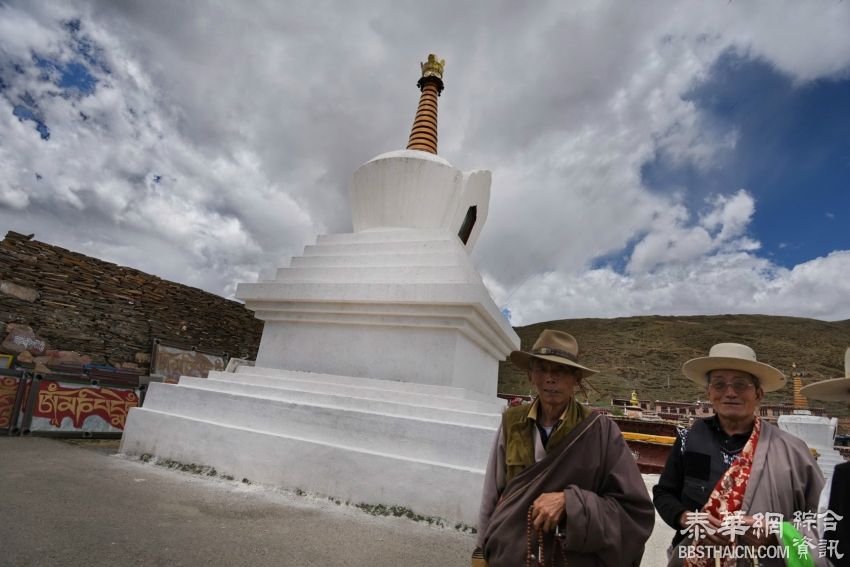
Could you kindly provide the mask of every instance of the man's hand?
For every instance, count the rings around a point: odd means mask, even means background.
[[[759,537],[756,538],[755,531],[752,527],[756,520],[751,516],[744,516],[742,519],[742,523],[751,527],[740,537],[748,544],[757,547],[769,546],[778,544],[775,534],[767,534],[767,527],[762,519],[759,531],[760,531]]]
[[[745,544],[759,547],[764,546],[773,545],[777,543],[775,537],[766,533],[766,527],[762,527],[760,537],[756,537],[751,528],[739,537],[739,541],[743,541]],[[734,545],[734,543],[729,536],[725,536],[718,533],[711,535],[707,535],[705,539],[708,544],[722,546]],[[714,516],[709,516],[709,521],[715,531],[722,526],[722,521]],[[752,516],[744,516],[741,518],[742,524],[752,527],[755,521]]]
[[[722,521],[709,513],[708,519],[711,526],[715,533],[713,534],[706,534],[703,545],[728,546],[732,544],[731,538],[716,532],[722,525]]]
[[[554,530],[565,514],[565,496],[564,492],[552,492],[542,494],[533,502],[532,517],[532,524],[534,529],[544,532],[549,532]]]
[[[688,527],[688,514],[693,513],[689,511],[685,511],[680,514],[678,520],[679,528],[677,529],[682,530]]]

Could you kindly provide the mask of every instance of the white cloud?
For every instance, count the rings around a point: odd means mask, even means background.
[[[791,270],[778,267],[766,260],[743,252],[721,254],[685,264],[667,265],[650,273],[622,275],[609,268],[581,271],[577,273],[551,272],[530,279],[513,297],[511,304],[512,324],[521,325],[543,320],[590,317],[614,317],[645,314],[678,315],[741,313],[787,315],[833,320],[850,318],[850,307],[845,299],[850,296],[850,284],[844,275],[850,268],[850,251],[841,251],[797,265]],[[496,298],[500,295],[497,287]]]
[[[649,272],[661,264],[686,263],[702,258],[721,249],[727,252],[758,250],[759,243],[745,236],[745,230],[754,212],[754,200],[746,191],[740,190],[732,196],[713,195],[708,201],[712,208],[701,216],[697,224],[690,223],[690,213],[683,205],[671,203],[667,210],[659,211],[652,220],[650,232],[638,241],[634,248],[627,266],[627,272],[631,274]]]
[[[447,59],[446,88],[440,103],[440,153],[462,169],[484,167],[494,171],[490,216],[474,256],[498,301],[507,298],[515,320],[527,322],[567,315],[600,316],[646,313],[751,311],[842,317],[803,301],[817,277],[846,266],[842,251],[784,271],[759,255],[758,235],[747,233],[758,206],[748,188],[730,187],[693,210],[687,186],[667,195],[643,187],[640,167],[658,155],[708,173],[737,147],[737,130],[708,122],[686,95],[728,50],[765,60],[800,84],[819,78],[847,76],[850,65],[850,7],[843,3],[770,2],[709,4],[538,3],[532,8],[509,3],[387,2],[323,4],[146,2],[6,3],[0,5],[0,71],[7,84],[0,94],[0,174],[0,226],[222,294],[277,267],[319,233],[350,230],[346,185],[355,167],[377,154],[404,146],[416,103],[418,62],[431,50]],[[99,84],[89,96],[61,97],[32,62],[33,52],[64,64],[79,60],[80,37],[96,48],[104,66],[87,65]],[[50,129],[50,140],[42,140],[32,120],[21,121],[11,112],[27,93],[38,103],[37,113]],[[598,258],[619,255],[630,249],[626,270],[590,269]],[[818,290],[826,303],[845,289],[837,278]],[[76,17],[82,23],[76,37],[62,24]]]
[[[52,35],[53,40],[36,44],[17,34],[6,65],[17,63],[23,70],[0,100],[0,130],[14,134],[3,140],[0,156],[0,202],[8,207],[0,215],[9,228],[36,233],[38,238],[126,264],[220,293],[231,288],[233,279],[253,276],[263,264],[279,261],[280,253],[295,253],[314,230],[304,209],[267,175],[254,151],[229,145],[226,152],[207,153],[179,130],[179,110],[169,106],[156,83],[131,59],[120,39],[100,29],[96,39],[106,70],[93,64],[87,67],[99,84],[89,96],[55,96],[57,76],[44,82],[37,67],[30,64],[31,52],[58,62],[80,60],[72,35],[61,27],[58,13],[28,15],[9,8],[2,20],[7,26],[24,28],[35,38]],[[50,139],[43,140],[31,121],[20,121],[12,111],[28,95],[34,100],[38,115],[50,129]],[[131,251],[131,241],[149,249]],[[83,22],[82,31],[87,35],[91,26]],[[30,214],[22,216],[14,212],[24,209]]]

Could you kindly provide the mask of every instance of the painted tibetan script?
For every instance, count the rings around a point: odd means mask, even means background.
[[[47,418],[52,426],[59,428],[65,418],[70,418],[74,429],[82,429],[84,421],[91,416],[98,416],[112,427],[123,431],[129,409],[139,405],[139,400],[135,391],[110,388],[72,388],[64,387],[55,382],[48,381],[41,383],[36,406],[33,411],[33,417]]]
[[[12,422],[12,411],[18,387],[18,379],[7,377],[0,377],[0,428],[8,428]]]

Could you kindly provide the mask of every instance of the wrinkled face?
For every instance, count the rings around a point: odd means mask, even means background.
[[[742,419],[753,416],[764,394],[760,387],[756,387],[754,378],[748,373],[735,370],[714,370],[709,373],[709,379],[707,389],[708,396],[715,413],[722,418],[735,419]]]
[[[541,402],[546,404],[555,406],[566,405],[572,397],[576,386],[580,380],[576,370],[572,367],[544,360],[532,359],[532,365],[529,371],[529,378]]]

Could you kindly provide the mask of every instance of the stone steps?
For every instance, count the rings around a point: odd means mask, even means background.
[[[452,399],[464,402],[477,401],[485,405],[470,406],[476,411],[500,413],[504,407],[504,402],[495,397],[461,388],[397,380],[379,379],[312,372],[256,367],[240,366],[235,374],[221,371],[211,371],[208,377],[223,380],[240,381],[249,377],[257,378],[264,377],[272,381],[268,385],[288,383],[292,381],[331,385],[338,387],[343,386],[357,387],[380,392],[396,393],[403,395],[408,393],[424,395],[444,399],[440,402],[460,410],[460,406],[453,405]]]
[[[464,267],[459,265],[441,266],[385,266],[381,267],[369,266],[364,267],[356,266],[330,267],[292,267],[279,269],[276,274],[276,281],[286,283],[335,283],[344,280],[350,284],[387,283],[397,283],[408,282],[420,284],[432,283],[437,284],[465,283],[469,277]]]
[[[149,454],[183,463],[215,467],[220,474],[312,492],[358,503],[404,505],[418,514],[436,516],[475,525],[484,472],[504,402],[460,388],[346,376],[242,366],[234,373],[212,371],[207,379],[182,376],[179,384],[152,383],[143,407],[130,410],[121,449],[126,454]]]
[[[332,407],[319,404],[317,399],[298,403],[255,395],[239,394],[181,385],[153,383],[146,396],[145,408],[167,414],[229,426],[237,426],[267,433],[289,436],[321,443],[335,443],[348,448],[363,451],[382,451],[408,458],[414,458],[472,468],[481,467],[486,461],[495,427],[482,427],[368,412],[347,407]],[[451,442],[450,449],[445,446],[447,441]]]
[[[287,435],[259,431],[241,426],[174,415],[145,408],[133,408],[130,412],[121,447],[122,452],[133,455],[151,454],[161,459],[171,459],[181,463],[214,466],[219,473],[264,484],[304,490],[356,503],[405,505],[418,514],[435,516],[472,525],[476,524],[484,473],[483,467],[463,467],[388,454],[384,451],[369,451]]]
[[[463,249],[460,240],[454,241],[447,239],[417,240],[396,242],[390,241],[360,242],[337,244],[327,244],[307,245],[304,250],[304,256],[374,255],[386,255],[435,253],[450,254]]]
[[[403,254],[386,254],[371,256],[362,255],[348,256],[344,255],[300,256],[291,258],[290,268],[343,267],[391,267],[424,266],[445,267],[459,265],[458,255],[451,255],[433,253]],[[281,268],[278,273],[282,270],[287,268]]]
[[[387,229],[385,230],[371,230],[355,233],[322,234],[317,237],[317,245],[368,243],[373,242],[405,242],[429,240],[449,240],[457,236],[444,230],[412,229]]]
[[[181,377],[180,385],[232,394],[250,395],[299,404],[314,403],[323,407],[352,410],[385,415],[491,428],[497,427],[501,418],[500,413],[484,413],[448,408],[439,405],[439,399],[416,400],[416,394],[406,402],[400,402],[389,394],[381,399],[378,392],[325,392],[322,387],[309,384],[287,387],[277,386],[273,387],[247,383],[188,377]],[[419,399],[426,397],[418,394]]]
[[[405,408],[402,412],[389,411],[385,413],[402,413],[409,407],[440,410],[444,412],[454,412],[460,415],[500,415],[504,405],[500,400],[484,401],[402,391],[384,390],[374,387],[343,384],[326,384],[307,379],[301,380],[290,377],[280,379],[268,376],[240,375],[231,378],[214,374],[207,379],[185,376],[180,379],[181,384],[197,386],[196,381],[201,380],[209,383],[209,388],[244,393],[250,393],[255,388],[263,388],[266,393],[285,400],[290,396],[312,395],[322,395],[376,403],[395,404]]]

